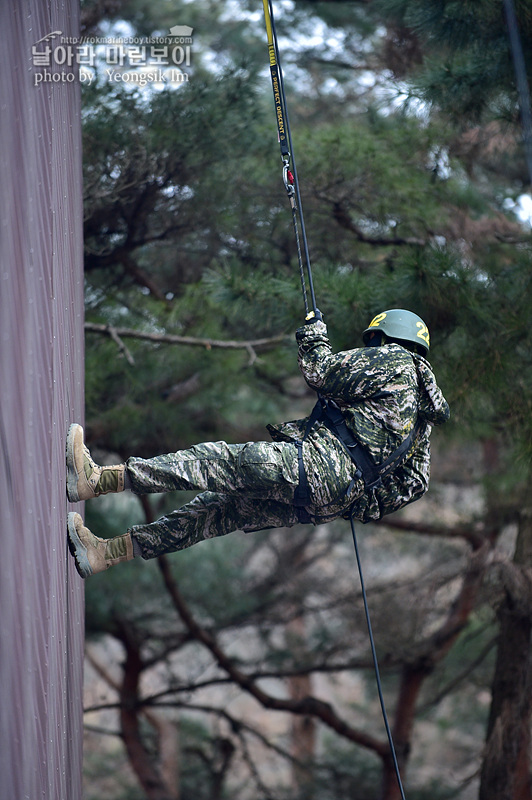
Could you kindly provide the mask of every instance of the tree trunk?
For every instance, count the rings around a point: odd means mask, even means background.
[[[488,724],[486,744],[481,773],[479,800],[532,800],[532,790],[530,778],[530,730],[532,706],[531,691],[532,687],[530,650],[531,644],[532,620],[530,598],[530,581],[527,572],[532,565],[532,509],[529,504],[521,513],[516,548],[513,563],[517,568],[507,581],[504,576],[505,596],[498,613],[500,628],[496,665],[492,689],[492,702]],[[532,487],[529,482],[528,499]]]
[[[120,694],[120,719],[122,736],[131,765],[137,776],[142,787],[146,793],[147,800],[177,800],[178,794],[168,787],[160,771],[147,750],[142,740],[139,717],[139,680],[142,670],[142,663],[137,645],[126,635],[121,637],[126,649],[126,658],[124,664],[124,674]]]
[[[177,723],[166,719],[149,708],[142,708],[142,715],[157,732],[159,742],[160,768],[162,779],[174,796],[176,800],[180,800],[179,763],[179,731]],[[120,695],[122,690],[119,682],[113,678],[106,666],[99,661],[91,650],[86,648],[86,658],[94,669],[105,682]]]
[[[316,722],[311,716],[301,715],[293,715],[291,722],[291,754],[294,759],[292,771],[292,784],[295,796],[312,800],[314,793],[314,785],[313,764],[316,742]],[[296,656],[304,653],[305,645],[305,624],[303,616],[298,615],[287,624],[286,633],[287,643],[292,651]],[[313,692],[312,679],[311,675],[299,675],[288,678],[287,683],[290,698],[297,702],[311,696]]]
[[[314,796],[313,781],[313,761],[315,753],[316,737],[316,722],[311,716],[293,715],[291,723],[291,754],[294,759],[292,775],[292,783],[295,794],[310,800]],[[312,695],[312,681],[309,675],[290,678],[288,682],[290,697],[296,701]]]

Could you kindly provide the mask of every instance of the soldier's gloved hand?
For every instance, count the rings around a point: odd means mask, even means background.
[[[319,309],[315,309],[310,311],[307,315],[305,319],[305,324],[311,324],[317,321],[323,321],[322,315]]]

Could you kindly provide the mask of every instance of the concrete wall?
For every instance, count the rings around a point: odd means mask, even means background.
[[[83,586],[67,553],[64,448],[66,427],[71,419],[83,419],[83,325],[82,204],[79,82],[35,84],[32,45],[53,30],[68,36],[78,36],[79,12],[77,0],[1,0],[0,5],[0,241],[0,764],[0,797],[16,800],[78,800],[81,796],[82,728]]]

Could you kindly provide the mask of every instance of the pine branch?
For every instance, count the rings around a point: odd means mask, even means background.
[[[348,212],[339,201],[333,204],[333,217],[340,226],[354,234],[359,241],[363,243],[378,246],[418,246],[423,247],[427,245],[427,240],[416,237],[384,236],[370,236],[364,233],[354,222]]]
[[[123,0],[94,0],[93,2],[85,4],[81,10],[81,30],[85,36],[91,33],[98,31],[98,26],[102,20],[119,12],[124,4]]]

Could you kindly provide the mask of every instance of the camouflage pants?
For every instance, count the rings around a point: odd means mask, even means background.
[[[141,550],[146,559],[189,547],[200,541],[240,530],[248,532],[280,527],[290,527],[298,522],[298,515],[292,501],[299,479],[297,449],[292,442],[254,442],[232,445],[221,441],[196,445],[188,449],[148,459],[130,458],[127,462],[127,471],[133,492],[139,494],[180,490],[198,490],[202,492],[190,502],[153,523],[135,526],[129,529]],[[312,496],[309,512],[315,522],[334,518],[344,511],[354,497],[346,491],[352,487],[352,463],[338,442],[327,448],[311,438],[304,445],[304,460]]]

